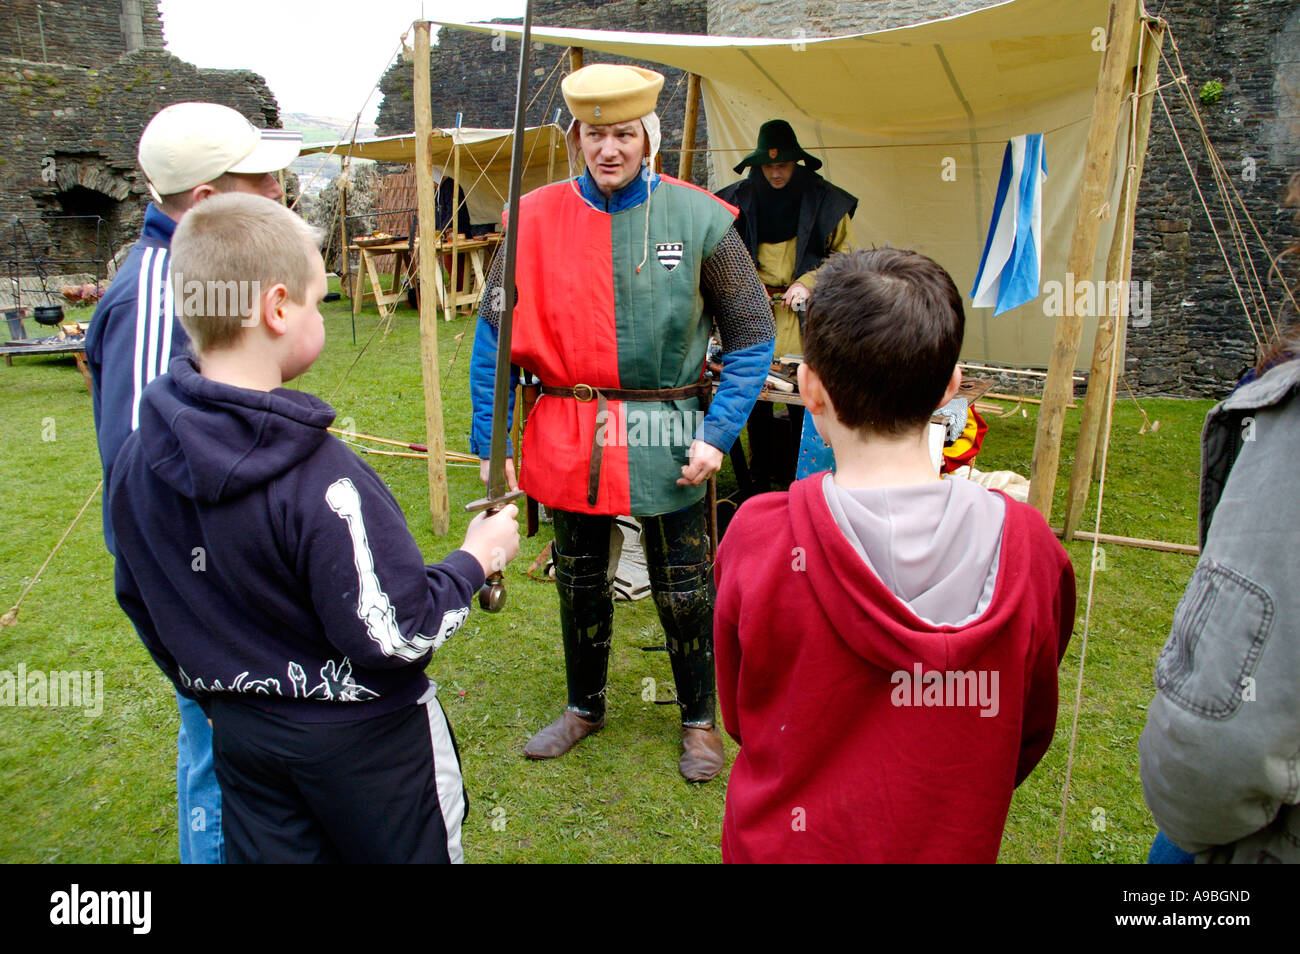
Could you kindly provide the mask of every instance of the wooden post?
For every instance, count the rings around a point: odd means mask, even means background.
[[[678,170],[678,178],[687,182],[691,182],[700,96],[700,80],[698,75],[690,73],[687,80],[686,100],[680,160]]]
[[[424,227],[426,253],[419,256],[421,357],[426,417],[426,439],[431,523],[436,536],[446,535],[450,527],[449,506],[438,352],[438,328],[434,270],[439,267],[436,245],[436,191],[432,176],[431,146],[432,126],[430,68],[430,24],[426,20],[415,23],[414,101],[416,150],[416,173],[419,221]]]
[[[1134,116],[1133,155],[1128,157],[1129,172],[1124,178],[1119,205],[1119,211],[1108,257],[1106,274],[1107,288],[1119,288],[1114,315],[1105,315],[1097,327],[1089,379],[1071,477],[1063,528],[1063,539],[1067,542],[1073,539],[1087,501],[1093,476],[1100,462],[1099,437],[1103,448],[1108,441],[1110,420],[1116,385],[1116,353],[1128,315],[1136,205],[1143,169],[1164,27],[1162,22],[1152,28],[1143,25],[1145,33],[1142,56],[1133,88],[1139,97]]]
[[[345,286],[349,298],[353,297],[350,281],[349,260],[346,230],[347,207],[346,203],[348,163],[345,158],[341,163],[341,171],[337,180],[338,184],[339,208],[340,220],[339,224],[340,286],[342,290]]]
[[[555,124],[551,124],[548,132],[549,144],[548,163],[547,184],[555,182],[554,175],[555,156],[557,145],[557,136],[558,128]]]
[[[450,292],[445,302],[444,321],[451,321],[455,316],[460,302],[461,286],[459,275],[459,220],[461,183],[459,175],[461,146],[457,138],[459,127],[452,131],[452,147],[453,189],[452,194],[453,208],[450,226],[452,243],[448,285]]]
[[[583,48],[579,47],[570,47],[568,51],[569,57],[569,72],[575,72],[583,67]]]
[[[1129,89],[1129,56],[1140,0],[1111,0],[1106,41],[1093,108],[1067,266],[1077,281],[1091,281],[1101,219],[1105,211],[1113,164],[1114,142],[1120,107]],[[1083,316],[1066,314],[1056,319],[1053,348],[1043,394],[1043,406],[1038,418],[1028,501],[1050,521],[1055,483],[1059,464],[1065,408],[1072,398],[1072,376],[1082,334]]]
[[[1117,377],[1108,393],[1108,400],[1099,438],[1100,446],[1094,456],[1092,478],[1094,482],[1100,482],[1102,475],[1102,462],[1105,450],[1108,446],[1112,427],[1114,406],[1118,395],[1118,384],[1124,380],[1124,370],[1126,366],[1126,343],[1128,326],[1127,319],[1120,322],[1117,328],[1115,348],[1118,352],[1114,360]]]

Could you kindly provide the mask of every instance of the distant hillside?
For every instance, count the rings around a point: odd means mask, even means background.
[[[335,141],[351,133],[353,120],[299,113],[281,113],[281,119],[284,129],[303,132],[305,142],[313,143]],[[375,125],[371,123],[361,123],[358,132],[358,138],[367,138],[375,135]]]
[[[352,134],[352,120],[299,113],[281,113],[282,126],[287,130],[303,132],[304,145],[335,142]],[[298,175],[301,187],[306,194],[312,195],[317,194],[339,174],[340,160],[319,154],[296,159],[289,168]],[[357,138],[367,138],[375,135],[375,124],[361,123],[357,132]]]

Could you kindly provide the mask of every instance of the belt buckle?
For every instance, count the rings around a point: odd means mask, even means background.
[[[581,402],[589,402],[595,399],[596,395],[596,391],[592,386],[585,384],[578,384],[573,387],[573,391],[575,399]]]

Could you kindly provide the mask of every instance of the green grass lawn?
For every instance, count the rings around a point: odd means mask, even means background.
[[[545,525],[509,569],[510,604],[498,617],[476,612],[460,633],[436,654],[430,668],[459,741],[472,806],[464,834],[468,860],[476,862],[717,861],[726,779],[691,787],[676,774],[679,745],[676,708],[642,701],[647,678],[656,681],[659,699],[672,697],[667,654],[641,650],[663,642],[651,600],[617,605],[607,727],[561,761],[532,763],[519,754],[523,741],[562,710],[565,686],[554,587],[527,580],[523,571],[551,537]],[[15,624],[0,630],[0,670],[103,670],[103,713],[93,718],[74,708],[0,708],[0,861],[163,862],[176,860],[175,739],[178,717],[170,685],[154,666],[112,596],[112,561],[103,548],[98,495],[23,601]],[[1065,839],[1066,861],[1142,861],[1155,829],[1141,799],[1136,748],[1152,686],[1153,666],[1194,561],[1189,557],[1107,545],[1104,571],[1097,572]],[[71,359],[36,357],[0,369],[0,611],[12,605],[100,480],[90,399]],[[1143,401],[1159,430],[1140,434],[1141,414],[1127,399],[1116,410],[1102,531],[1194,543],[1199,429],[1211,402]],[[328,399],[358,432],[423,442],[424,417],[417,318],[402,307],[390,335],[377,334],[373,308],[359,316],[354,347],[347,301],[324,307],[328,340],[322,359],[295,385]],[[1061,670],[1061,706],[1055,743],[1013,801],[1000,858],[1013,863],[1054,860],[1084,620],[1091,544],[1070,545],[1081,600],[1074,639]],[[468,520],[461,507],[482,493],[476,467],[449,467],[452,532],[440,539],[431,532],[426,471],[422,461],[367,456],[406,510],[411,529],[430,562],[457,547]],[[468,451],[470,320],[439,325],[439,359],[448,450]],[[979,467],[1028,473],[1037,408],[1026,404],[1026,412],[992,419]],[[1058,490],[1058,520],[1078,418],[1069,412]]]

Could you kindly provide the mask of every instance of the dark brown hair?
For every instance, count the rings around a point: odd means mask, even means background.
[[[803,337],[805,360],[823,381],[839,420],[845,425],[868,433],[897,434],[923,426],[939,405],[958,359],[964,332],[963,300],[947,271],[931,259],[916,252],[887,248],[846,252],[830,258],[817,273],[814,293],[810,299]]]

